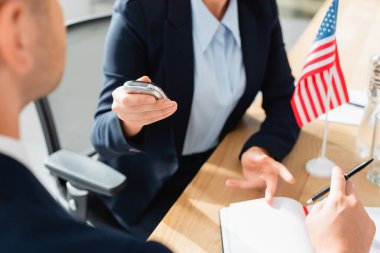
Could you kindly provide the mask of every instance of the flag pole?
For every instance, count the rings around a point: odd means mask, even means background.
[[[325,116],[325,121],[323,134],[323,138],[321,154],[322,157],[326,157],[326,148],[328,127],[329,124],[328,119],[328,114],[329,110],[327,110]]]
[[[327,95],[325,101],[325,107],[326,111],[325,116],[325,121],[323,135],[322,145],[321,156],[324,158],[326,158],[326,148],[328,132],[328,124],[329,126],[328,118],[328,114],[330,110],[330,104],[329,106],[330,100],[330,89],[332,84],[332,80],[331,73],[329,73],[329,80],[327,83]]]
[[[310,160],[306,164],[306,170],[310,175],[318,177],[331,177],[332,169],[335,165],[335,163],[326,157],[326,152],[327,136],[329,123],[328,119],[328,115],[330,110],[330,103],[332,84],[332,75],[330,71],[327,77],[326,81],[327,87],[327,94],[324,102],[326,111],[325,116],[325,122],[323,131],[322,148],[321,156]]]
[[[323,136],[322,145],[321,156],[310,160],[306,164],[306,169],[308,173],[314,176],[321,177],[331,177],[332,169],[336,164],[330,160],[326,156],[326,150],[328,130],[328,126],[329,124],[328,119],[328,115],[330,108],[330,101],[332,85],[332,75],[333,74],[329,73],[326,81],[327,87],[327,95],[324,102],[326,111],[325,114],[325,119]]]
[[[319,29],[317,35],[307,59],[303,70],[304,74],[302,75],[300,80],[305,80],[308,74],[313,75],[312,83],[316,80],[319,94],[326,94],[323,101],[318,102],[313,94],[295,94],[294,97],[302,101],[306,100],[306,103],[298,105],[302,113],[306,114],[306,117],[303,117],[301,125],[310,121],[310,115],[314,117],[316,109],[318,116],[323,113],[320,110],[324,103],[325,115],[321,154],[317,157],[308,161],[305,168],[308,173],[314,176],[321,177],[330,177],[332,173],[332,169],[336,164],[326,157],[326,152],[328,129],[329,124],[328,119],[331,101],[331,98],[337,97],[340,102],[346,102],[349,100],[347,93],[345,82],[341,68],[340,68],[338,52],[336,41],[336,27],[338,11],[338,6],[339,0],[332,0],[332,1]],[[325,84],[319,80],[316,79],[321,77],[325,80]],[[340,103],[334,103],[332,107],[337,107]],[[317,104],[317,108],[312,107],[315,102]],[[296,113],[298,113],[298,108],[295,107]],[[335,81],[334,86],[332,81]],[[344,94],[342,95],[342,89]]]

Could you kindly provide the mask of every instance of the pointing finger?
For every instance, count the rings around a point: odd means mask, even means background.
[[[276,163],[275,165],[278,171],[278,174],[287,182],[291,184],[294,184],[295,182],[295,180],[293,176],[289,171],[283,164],[276,162],[275,162]]]
[[[265,199],[266,200],[268,204],[272,204],[273,198],[275,194],[277,187],[277,183],[278,179],[277,176],[270,176],[272,177],[268,177],[266,181]]]
[[[255,188],[255,184],[252,182],[245,180],[238,180],[230,179],[226,181],[226,186],[228,187],[235,188],[248,189]]]

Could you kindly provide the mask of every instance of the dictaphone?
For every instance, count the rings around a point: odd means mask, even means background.
[[[125,89],[131,93],[142,94],[150,95],[155,97],[157,100],[162,99],[167,99],[168,97],[160,87],[156,84],[148,82],[140,81],[128,81],[123,85]]]

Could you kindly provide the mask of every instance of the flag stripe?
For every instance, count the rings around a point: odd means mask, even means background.
[[[348,102],[348,96],[347,92],[344,88],[342,84],[341,80],[337,71],[336,66],[332,69],[332,72],[334,76],[335,87],[337,88],[339,95],[341,103],[345,103]]]
[[[336,70],[338,74],[340,83],[344,93],[345,99],[344,101],[347,103],[349,102],[349,97],[346,84],[345,79],[341,70],[339,57],[339,53],[337,47],[336,49]]]
[[[332,77],[330,73],[330,71],[326,70],[323,72],[323,76],[322,80],[328,89],[329,94],[328,95],[330,98],[330,110],[338,106],[339,106],[336,96],[336,94],[334,90],[332,81]]]
[[[333,108],[332,100],[331,99],[331,95],[329,94],[328,87],[325,81],[324,72],[322,72],[320,76],[320,79],[324,89],[325,93],[325,98],[324,102],[326,107],[327,107],[327,110],[329,110]]]
[[[301,105],[302,111],[306,119],[306,122],[310,122],[311,121],[308,110],[307,111],[307,106],[305,104],[304,100],[305,96],[304,98],[301,94],[301,96],[298,96],[299,101]],[[302,93],[301,91],[302,87],[301,85],[300,94]]]
[[[321,97],[322,97],[322,104],[324,107],[326,113],[326,110],[329,110],[329,106],[327,104],[326,106],[327,96],[327,87],[323,84],[321,76],[319,72],[316,76],[316,78]]]
[[[300,117],[298,109],[297,110],[298,106],[295,102],[296,98],[292,98],[291,103],[292,108],[296,119],[298,125],[304,125],[302,124],[306,123],[306,121],[302,121]]]
[[[336,45],[335,40],[332,40],[332,41],[322,45],[320,47],[313,49],[315,50],[310,51],[308,55],[311,55],[318,52],[319,51],[323,50],[332,46],[335,46]]]
[[[333,77],[334,82],[334,86],[337,92],[339,99],[340,104],[343,104],[345,101],[345,95],[341,85],[341,83],[339,79],[339,76],[336,70],[336,66],[334,66],[331,70],[331,72],[334,78]]]
[[[324,70],[322,74],[322,82],[323,84],[326,88],[326,95],[330,102],[329,105],[329,110],[333,109],[336,105],[337,107],[336,100],[332,91],[333,91],[332,86],[331,88],[331,79],[328,71]],[[330,83],[328,86],[327,82],[330,82]]]
[[[302,121],[302,124],[306,124],[305,123],[309,122],[304,110],[299,110],[298,113]],[[295,101],[297,106],[297,108],[304,108],[300,100],[300,97],[297,97]]]
[[[335,58],[336,57],[332,56],[319,62],[313,64],[309,66],[304,69],[302,75],[304,75],[309,72],[323,67],[327,65],[332,64],[334,62]]]
[[[331,36],[329,37],[328,37],[324,39],[317,41],[314,42],[309,52],[309,54],[313,53],[314,51],[320,47],[321,47],[327,44],[332,42],[335,43],[335,36]]]
[[[314,101],[313,104],[316,111],[315,112],[316,115],[321,115],[322,113],[322,108],[320,106],[320,102],[318,98],[317,93],[314,86],[315,85],[313,79],[313,77],[308,77],[307,82],[308,82],[308,86],[311,97],[311,100]]]
[[[314,119],[318,114],[317,111],[316,106],[313,101],[313,98],[310,92],[310,83],[308,81],[304,81],[308,83],[305,84],[305,89],[307,96],[308,103],[309,103],[312,110],[312,113]]]
[[[335,44],[332,45],[332,46],[325,48],[316,52],[309,56],[306,60],[306,64],[304,67],[304,68],[312,63],[317,62],[315,61],[321,60],[329,57],[325,56],[327,55],[330,56],[335,54]]]
[[[333,93],[337,103],[337,107],[338,106],[342,104],[339,92],[337,87],[336,86],[336,82],[334,78],[332,78],[331,85],[334,92]],[[333,77],[333,73],[331,69],[331,74]]]
[[[312,60],[311,60],[305,64],[304,69],[305,69],[310,66],[319,62],[323,62],[323,61],[328,59],[333,58],[334,61],[335,54],[334,50],[333,52],[331,52],[327,54],[322,55],[317,58],[315,58]]]
[[[321,94],[323,91],[323,87],[319,88],[319,86],[316,80],[316,76],[312,76],[313,84],[314,84],[314,88],[316,92],[317,98],[318,96],[318,102],[320,103],[318,103],[321,108],[321,112],[322,111],[319,115],[323,114],[326,110],[325,111],[325,106],[323,102],[324,100],[322,98],[322,94]]]

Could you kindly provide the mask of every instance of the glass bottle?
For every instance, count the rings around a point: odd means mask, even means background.
[[[371,169],[367,172],[367,177],[369,181],[380,186],[380,161],[379,152],[376,156],[376,151],[380,151],[380,112],[375,113],[375,120],[373,133],[371,149],[371,155],[374,159],[373,163],[369,165]]]
[[[356,140],[356,146],[358,155],[363,158],[370,156],[370,148],[371,148],[374,129],[375,116],[377,112],[380,112],[380,54],[376,54],[371,59],[371,71],[369,84],[368,91],[368,103],[365,109],[362,121],[358,129],[358,132]],[[380,157],[380,150],[375,150],[373,154],[377,156],[375,157]]]

